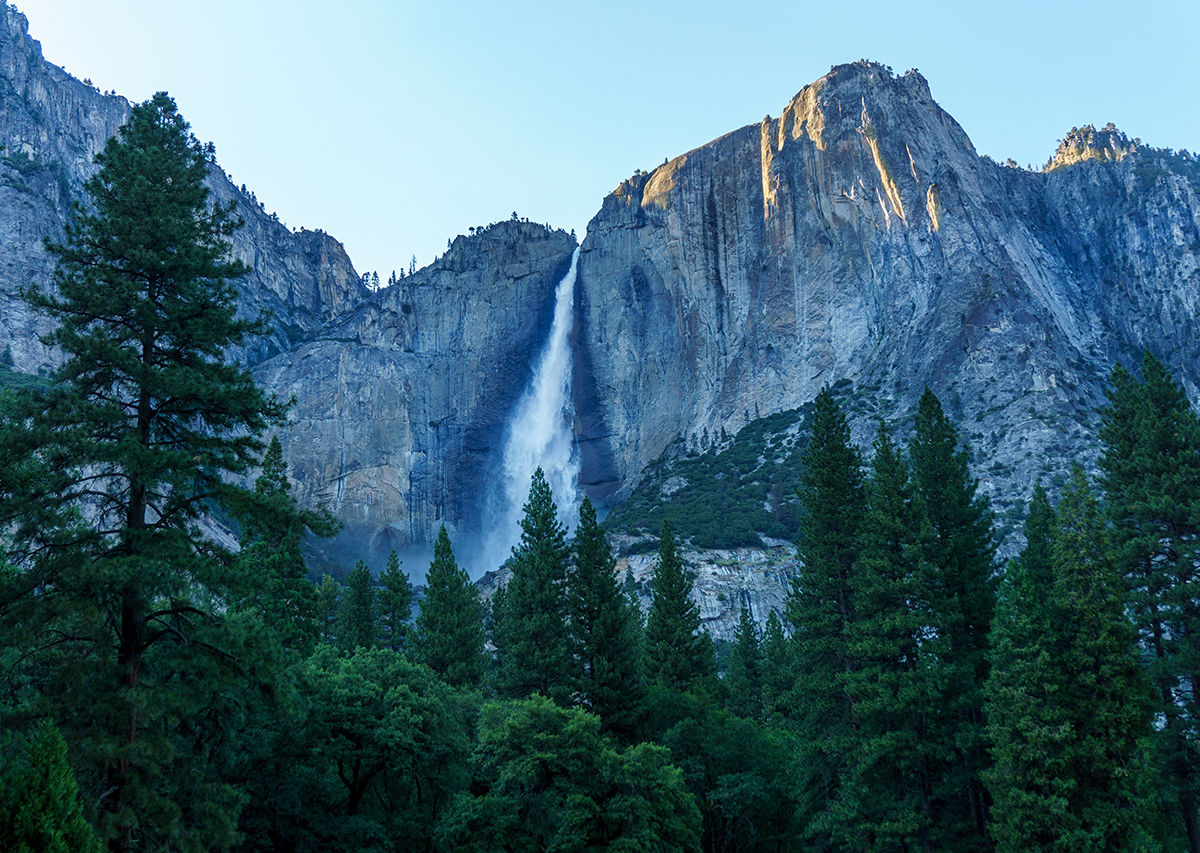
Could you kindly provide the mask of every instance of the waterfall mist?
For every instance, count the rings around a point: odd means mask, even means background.
[[[568,271],[556,288],[554,315],[549,337],[536,362],[531,381],[516,405],[507,425],[497,479],[491,484],[486,515],[488,526],[479,560],[479,568],[485,571],[497,568],[507,558],[520,537],[520,520],[534,470],[541,466],[553,493],[561,521],[571,530],[576,524],[580,497],[578,487],[580,461],[573,431],[574,411],[571,388],[573,362],[570,339],[573,322],[574,289],[579,252],[577,246]]]

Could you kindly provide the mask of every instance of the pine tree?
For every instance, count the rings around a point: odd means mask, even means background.
[[[1169,793],[1169,807],[1179,815],[1189,851],[1200,853],[1200,819],[1197,812],[1200,789],[1200,615],[1200,420],[1189,404],[1184,391],[1149,352],[1143,359],[1141,382],[1119,365],[1113,369],[1106,407],[1100,411],[1102,452],[1099,462],[1108,517],[1113,523],[1115,553],[1128,590],[1128,607],[1148,668],[1156,703],[1165,725],[1156,728],[1155,739]]]
[[[782,622],[777,612],[772,610],[768,615],[761,643],[761,655],[763,663],[763,711],[768,720],[776,721],[785,716],[783,704],[794,680],[791,663],[791,651],[788,641],[783,632]]]
[[[1145,791],[1140,790],[1139,745],[1150,729],[1148,685],[1139,667],[1132,628],[1123,612],[1121,579],[1115,566],[1101,513],[1081,470],[1076,466],[1055,517],[1043,492],[1035,492],[1027,528],[1028,547],[1011,565],[994,629],[993,668],[987,684],[989,730],[996,764],[987,776],[994,795],[993,832],[1002,849],[1074,851],[1144,849]]]
[[[728,704],[731,711],[749,719],[756,720],[763,716],[763,660],[756,626],[747,603],[742,601],[738,626],[725,678],[729,696]]]
[[[1007,567],[1000,590],[989,648],[992,664],[985,687],[987,728],[994,763],[985,777],[993,799],[991,833],[1002,849],[1051,849],[1059,835],[1061,813],[1065,810],[1068,768],[1050,760],[1059,758],[1067,732],[1067,710],[1060,703],[1049,704],[1044,701],[1060,684],[1048,673],[1054,628],[1049,594],[1053,586],[1052,554],[1055,516],[1045,491],[1040,484],[1035,487],[1025,525],[1026,548]]]
[[[788,595],[785,616],[791,627],[795,681],[785,700],[784,711],[792,718],[801,749],[802,788],[806,798],[804,813],[809,842],[814,848],[823,847],[846,828],[846,817],[840,804],[856,746],[850,701],[845,682],[852,670],[848,631],[856,616],[851,579],[860,548],[861,524],[865,506],[861,454],[851,442],[848,423],[828,387],[816,397],[810,428],[810,442],[801,457],[799,552],[800,566]]]
[[[17,853],[100,853],[102,847],[95,831],[84,817],[75,776],[68,761],[68,746],[50,721],[42,720],[28,740],[9,732],[0,733],[0,848]]]
[[[698,606],[691,600],[692,580],[685,571],[668,523],[664,522],[660,535],[658,558],[652,577],[652,599],[647,619],[645,647],[645,666],[648,681],[679,691],[707,687],[715,675],[715,651],[711,638],[701,627]]]
[[[929,849],[931,779],[927,758],[927,719],[937,711],[929,705],[926,680],[940,650],[926,630],[930,622],[928,581],[920,553],[921,507],[913,492],[908,466],[881,424],[878,434],[867,487],[867,509],[862,523],[861,546],[850,582],[857,615],[847,628],[848,648],[853,667],[845,682],[856,724],[854,752],[846,795],[847,837],[861,839],[868,849]]]
[[[605,729],[628,740],[633,738],[642,691],[639,626],[616,576],[616,561],[600,528],[591,501],[585,496],[580,508],[580,519],[574,544],[575,568],[568,581],[570,623],[577,670],[576,701],[599,716]]]
[[[341,584],[329,574],[325,573],[316,589],[316,602],[315,606],[317,633],[318,640],[327,643],[335,643],[339,632],[338,618],[341,608],[341,603],[344,590]]]
[[[352,571],[347,575],[345,587],[341,600],[338,621],[338,640],[341,647],[351,652],[356,648],[370,649],[378,646],[378,633],[376,621],[377,597],[373,577],[364,562],[358,561]]]
[[[264,618],[281,637],[285,645],[307,651],[319,636],[316,590],[307,577],[307,569],[301,553],[301,540],[307,531],[322,536],[332,536],[340,526],[336,519],[324,509],[313,511],[300,508],[291,492],[281,445],[277,436],[273,436],[262,459],[260,476],[256,479],[254,490],[240,501],[237,513],[243,522],[242,545],[237,561],[247,570],[264,579],[257,596],[258,608]]]
[[[70,633],[74,650],[87,659],[88,687],[76,684],[75,701],[87,703],[96,756],[104,765],[86,796],[104,812],[103,831],[117,850],[130,850],[140,815],[179,809],[192,844],[218,846],[206,832],[223,832],[230,814],[223,807],[179,792],[184,776],[164,777],[161,771],[172,755],[173,695],[190,681],[188,674],[161,670],[157,663],[178,644],[193,650],[179,661],[200,671],[221,655],[219,626],[227,605],[253,593],[262,578],[229,569],[233,556],[200,532],[198,521],[213,505],[233,508],[241,477],[259,460],[263,428],[281,419],[284,407],[259,392],[246,368],[223,361],[224,353],[259,325],[237,319],[233,282],[247,271],[241,262],[225,260],[236,221],[231,207],[211,206],[205,182],[213,149],[198,144],[167,94],[133,107],[126,123],[95,160],[100,169],[86,185],[87,207],[79,207],[62,243],[47,245],[57,262],[53,289],[28,291],[28,302],[60,323],[44,342],[61,350],[64,360],[37,406],[10,420],[2,440],[6,461],[29,476],[19,493],[0,495],[0,528],[12,532],[10,555],[28,589],[38,588],[32,632]],[[158,843],[153,823],[136,831],[147,847]],[[211,634],[203,644],[192,642],[201,631]]]
[[[987,834],[987,799],[981,776],[988,764],[984,744],[983,687],[988,671],[988,635],[995,607],[994,550],[989,502],[976,494],[977,482],[970,477],[967,454],[935,395],[927,388],[919,403],[910,455],[916,493],[924,508],[923,560],[927,564],[931,630],[943,648],[928,700],[940,713],[929,725],[929,758],[932,783],[933,847],[946,850],[990,850]]]
[[[520,544],[513,549],[511,561],[512,574],[496,612],[495,642],[497,651],[498,678],[501,694],[513,698],[525,698],[538,691],[562,705],[570,699],[575,679],[568,625],[566,579],[569,551],[565,541],[565,529],[558,519],[553,495],[542,471],[539,467],[533,475],[529,497],[525,505]]]
[[[484,669],[484,634],[481,603],[476,588],[465,571],[457,566],[448,535],[443,524],[436,540],[433,559],[426,577],[426,593],[417,616],[412,644],[415,656],[452,686],[469,688],[480,686]]]
[[[400,561],[395,551],[391,551],[384,570],[379,577],[380,587],[377,592],[378,622],[377,632],[380,645],[395,651],[404,651],[407,647],[413,592],[408,576],[400,569]]]

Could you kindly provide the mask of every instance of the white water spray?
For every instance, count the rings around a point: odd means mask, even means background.
[[[574,414],[571,387],[573,361],[569,338],[573,323],[574,289],[579,252],[577,246],[568,271],[556,288],[554,315],[549,338],[536,363],[531,383],[517,403],[506,430],[499,481],[492,501],[491,526],[484,551],[485,569],[495,568],[507,558],[520,537],[520,520],[534,470],[541,467],[551,488],[562,522],[570,529],[576,525],[579,499],[578,481],[580,462],[573,431]]]

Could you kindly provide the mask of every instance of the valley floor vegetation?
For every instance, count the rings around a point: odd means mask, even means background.
[[[996,555],[992,515],[968,470],[967,449],[932,392],[921,397],[908,445],[900,446],[882,424],[869,455],[853,444],[838,397],[828,388],[808,407],[794,470],[771,473],[798,495],[766,532],[797,542],[801,564],[784,612],[770,614],[762,631],[746,609],[721,673],[666,514],[661,525],[648,613],[626,587],[592,505],[584,500],[575,537],[569,541],[544,476],[534,472],[508,581],[486,607],[441,530],[415,620],[411,584],[394,555],[377,578],[361,564],[339,581],[311,582],[299,548],[303,536],[332,534],[333,518],[295,503],[279,441],[265,438],[287,411],[222,355],[257,326],[236,317],[233,284],[246,270],[226,258],[233,211],[211,206],[202,181],[211,158],[164,94],[134,108],[128,123],[97,158],[99,169],[56,255],[55,286],[26,296],[60,323],[49,339],[65,360],[46,382],[11,384],[0,398],[0,848],[18,851],[578,851],[835,851],[1200,850],[1197,816],[1200,646],[1200,420],[1164,366],[1147,355],[1137,375],[1117,366],[1101,418],[1098,480],[1076,467],[1055,504],[1039,485],[1030,498],[1022,553],[1002,567]],[[239,547],[224,547],[204,531],[214,514],[237,522]]]

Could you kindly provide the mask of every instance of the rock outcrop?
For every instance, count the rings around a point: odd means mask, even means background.
[[[592,221],[579,258],[578,347],[575,378],[585,487],[611,504],[625,497],[643,469],[681,435],[691,444],[812,399],[821,386],[849,378],[888,415],[904,416],[927,385],[935,391],[973,445],[983,488],[1004,503],[1024,502],[1035,478],[1077,457],[1094,458],[1094,417],[1113,361],[1135,362],[1147,347],[1180,372],[1193,396],[1200,376],[1197,321],[1200,316],[1200,168],[1192,157],[1132,145],[1113,128],[1071,136],[1045,173],[1006,167],[978,155],[961,127],[933,101],[926,80],[913,70],[899,77],[877,63],[861,62],[838,67],[800,92],[778,117],[742,128],[618,186]],[[875,425],[866,416],[856,422],[856,437],[867,446]]]
[[[389,550],[430,550],[441,522],[452,532],[461,559],[469,553],[460,534],[478,535],[495,451],[501,446],[506,422],[530,378],[531,364],[547,336],[556,285],[569,266],[576,242],[567,233],[524,222],[506,221],[457,240],[442,258],[335,318],[302,345],[256,366],[255,375],[261,385],[297,402],[281,439],[301,501],[328,505],[346,524],[342,535],[325,549],[326,561],[346,566],[360,557],[381,565]],[[419,576],[424,563],[408,560]]]

